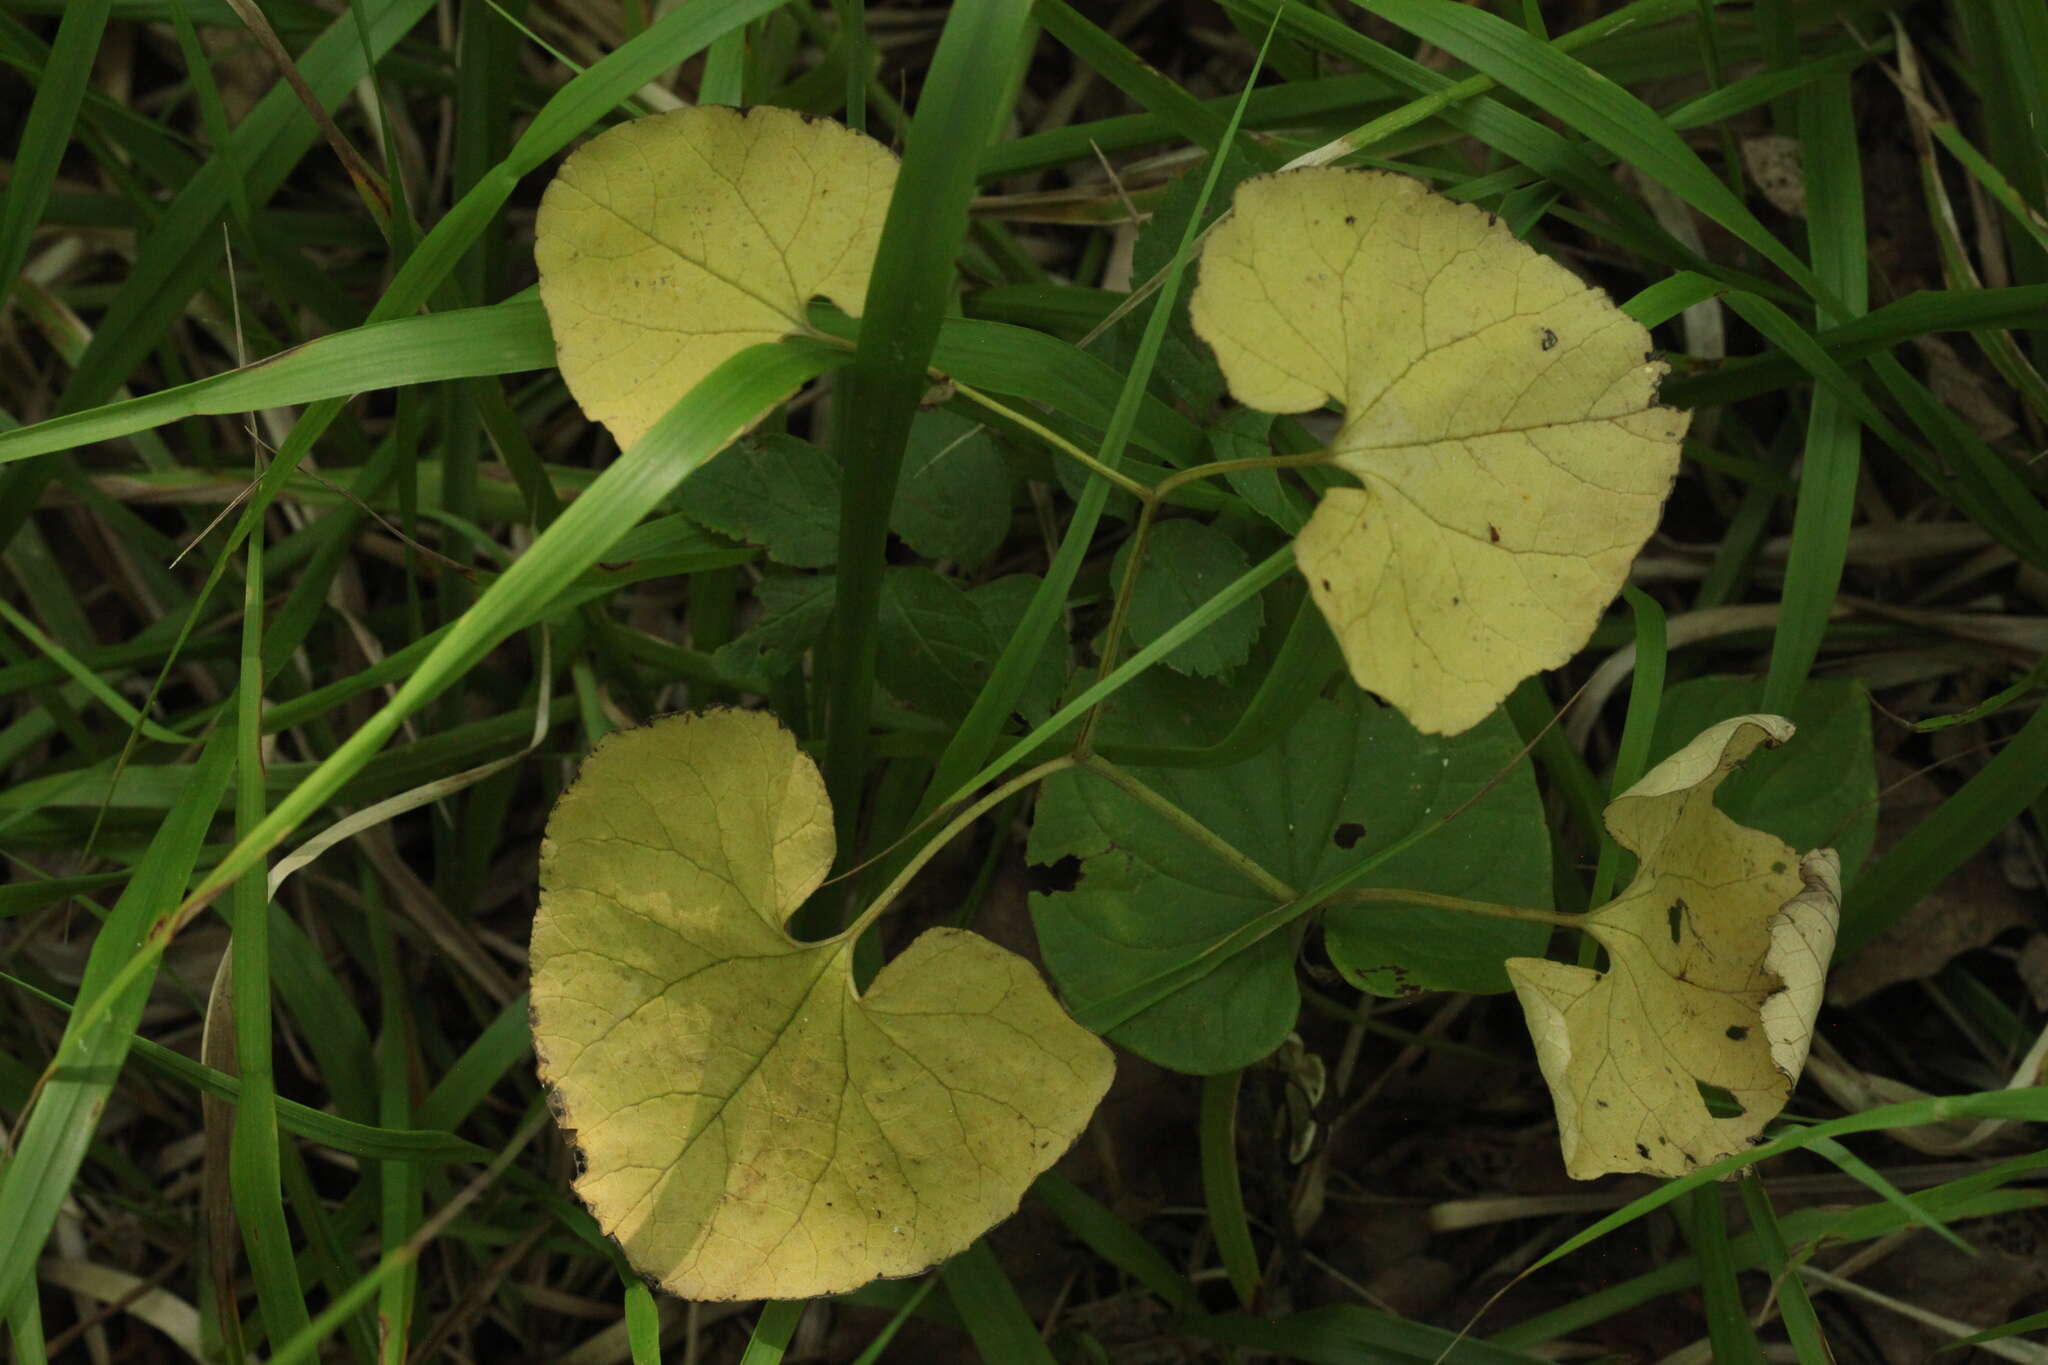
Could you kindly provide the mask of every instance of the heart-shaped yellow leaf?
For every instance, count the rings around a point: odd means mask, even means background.
[[[1028,962],[964,930],[929,929],[858,994],[852,976],[853,936],[799,944],[783,925],[828,873],[833,854],[832,814],[816,767],[767,713],[728,710],[666,718],[604,740],[552,812],[542,854],[542,894],[531,946],[533,1027],[541,1074],[583,1159],[576,1190],[638,1269],[687,1299],[807,1298],[916,1272],[956,1253],[1018,1206],[1024,1188],[1075,1140],[1112,1078],[1109,1049],[1063,1012]]]
[[[1565,662],[1584,644],[1658,519],[1689,417],[1655,403],[1663,365],[1651,359],[1649,334],[1597,290],[1518,240],[1490,214],[1431,194],[1417,181],[1389,173],[1318,168],[1246,180],[1203,250],[1190,320],[1216,354],[1232,394],[1248,406],[1277,414],[1315,410],[1334,397],[1346,410],[1329,456],[1361,486],[1329,490],[1295,543],[1296,559],[1359,684],[1388,699],[1425,733],[1458,733],[1481,721],[1522,678]]]
[[[1835,938],[1840,902],[1839,863],[1832,849],[1797,855],[1777,837],[1738,825],[1714,807],[1714,790],[1755,747],[1789,739],[1793,726],[1778,716],[1737,717],[1709,728],[1608,805],[1605,819],[1616,840],[1640,858],[1639,872],[1620,897],[1586,917],[1585,928],[1609,954],[1605,973],[1540,958],[1506,962],[1553,1096],[1567,1173],[1580,1180],[1623,1170],[1673,1177],[1751,1146],[1783,1108],[1805,1060]],[[1709,1091],[1741,1108],[1738,1114],[1716,1116],[1707,1108]]]
[[[544,194],[536,224],[535,263],[564,381],[587,416],[606,425],[622,447],[629,446],[718,364],[752,345],[807,332],[806,304],[821,295],[851,314],[860,312],[899,164],[884,146],[838,124],[770,106],[743,111],[702,105],[623,123],[594,138],[568,158]]]

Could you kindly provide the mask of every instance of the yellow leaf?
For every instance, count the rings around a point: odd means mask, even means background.
[[[1645,330],[1563,267],[1520,242],[1488,213],[1429,194],[1418,181],[1383,172],[1310,168],[1248,180],[1236,192],[1233,214],[1208,239],[1190,306],[1193,326],[1214,350],[1233,396],[1253,408],[1279,413],[1312,411],[1334,397],[1346,410],[1329,457],[1361,486],[1329,490],[1295,543],[1296,559],[1359,684],[1387,698],[1422,732],[1456,734],[1481,721],[1522,678],[1565,662],[1585,643],[1661,513],[1689,416],[1655,404],[1661,374]]]
[[[606,425],[623,448],[632,444],[681,397],[723,361],[752,345],[808,332],[806,304],[821,295],[854,315],[861,310],[898,163],[881,144],[837,124],[769,106],[746,111],[703,105],[635,120],[599,134],[568,158],[543,196],[536,224],[535,262],[564,380],[587,416]]]
[[[1029,963],[971,933],[929,929],[858,994],[852,980],[852,937],[799,944],[783,926],[830,870],[834,845],[830,807],[816,767],[767,713],[727,710],[670,718],[606,739],[553,810],[542,852],[542,894],[531,946],[533,1027],[541,1074],[582,1157],[577,1191],[636,1267],[675,1294],[692,1299],[802,1298],[848,1290],[878,1277],[909,1275],[959,1251],[1017,1207],[1024,1188],[1074,1141],[1111,1080],[1109,1050],[1064,1014]]]
[[[1673,1177],[1751,1146],[1784,1107],[1806,1056],[1836,933],[1840,896],[1838,858],[1827,848],[1800,857],[1774,836],[1738,825],[1714,807],[1714,790],[1755,747],[1789,739],[1794,727],[1779,716],[1737,717],[1710,728],[1608,805],[1605,819],[1615,839],[1641,859],[1637,876],[1616,900],[1586,916],[1585,929],[1607,950],[1605,973],[1544,959],[1512,959],[1506,962],[1554,1100],[1566,1170],[1579,1180],[1624,1170]],[[1710,1114],[1702,1085],[1722,1091],[1743,1111],[1733,1117]]]

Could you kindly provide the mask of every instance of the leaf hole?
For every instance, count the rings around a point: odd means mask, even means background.
[[[1546,352],[1554,349],[1558,344],[1558,336],[1552,329],[1544,328],[1541,334],[1540,349]]]
[[[1744,1116],[1746,1110],[1729,1090],[1695,1079],[1695,1084],[1700,1098],[1711,1116],[1718,1118],[1731,1118]]]
[[[1750,1031],[1748,1027],[1743,1025],[1731,1025],[1726,1030],[1726,1037],[1731,1040],[1740,1042],[1746,1039]]]
[[[1687,907],[1685,901],[1681,898],[1675,900],[1667,910],[1667,924],[1671,942],[1675,945],[1682,941],[1682,930]]]
[[[1338,848],[1348,851],[1356,846],[1366,833],[1365,827],[1357,822],[1345,822],[1337,827],[1333,834],[1333,841]]]
[[[1026,877],[1028,889],[1034,893],[1047,895],[1073,891],[1081,881],[1081,860],[1075,855],[1066,855],[1049,864],[1032,866],[1027,869]]]

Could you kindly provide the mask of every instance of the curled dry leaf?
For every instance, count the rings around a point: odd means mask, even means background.
[[[819,295],[855,315],[861,309],[899,163],[881,144],[840,125],[769,106],[746,111],[704,105],[626,122],[594,138],[568,158],[544,194],[536,223],[535,263],[564,381],[587,416],[606,425],[622,447],[631,445],[680,398],[725,360],[751,346],[807,332],[806,305]]]
[[[1410,178],[1379,172],[1312,168],[1249,180],[1236,191],[1233,216],[1209,237],[1190,307],[1194,329],[1215,351],[1233,397],[1272,413],[1310,412],[1334,397],[1346,410],[1330,459],[1361,485],[1328,491],[1295,543],[1296,559],[1359,684],[1387,698],[1424,733],[1457,733],[1481,721],[1522,678],[1564,662],[1584,644],[1658,519],[1689,417],[1655,403],[1663,365],[1652,359],[1649,334],[1597,290],[1517,239],[1489,213],[1435,196]]]
[[[542,854],[542,894],[531,947],[533,1028],[541,1075],[583,1160],[576,1190],[638,1269],[675,1294],[692,1299],[808,1298],[918,1271],[956,1253],[1018,1206],[1024,1188],[1074,1141],[1108,1086],[1113,1066],[1107,1047],[1068,1018],[1026,961],[964,930],[930,929],[884,968],[864,993],[854,990],[851,934],[815,944],[792,941],[783,925],[829,872],[834,846],[830,808],[818,770],[770,715],[730,710],[665,719],[606,739],[553,810]]]
[[[1751,1146],[1784,1105],[1805,1061],[1836,933],[1840,901],[1839,860],[1829,848],[1799,856],[1777,837],[1738,825],[1714,807],[1714,791],[1754,748],[1790,738],[1792,725],[1779,716],[1751,715],[1715,724],[1608,805],[1605,820],[1617,841],[1640,858],[1639,873],[1619,897],[1586,917],[1585,929],[1605,948],[1610,962],[1605,973],[1544,959],[1512,959],[1507,964],[1555,1104],[1566,1170],[1578,1180],[1626,1170],[1673,1177]],[[1709,1091],[1740,1109],[1732,1115],[1709,1112]]]

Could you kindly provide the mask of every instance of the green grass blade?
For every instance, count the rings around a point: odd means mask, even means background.
[[[1819,299],[1828,292],[1816,275],[1772,234],[1664,121],[1627,91],[1547,43],[1485,11],[1444,0],[1373,0],[1373,13],[1438,46],[1616,154],[1675,193],[1703,215],[1720,224]]]
[[[633,1365],[661,1365],[660,1337],[661,1333],[660,1317],[650,1287],[623,1263],[620,1268],[623,1281],[623,1307]]]
[[[1073,9],[1065,0],[1040,0],[1034,11],[1048,34],[1069,49],[1081,63],[1169,125],[1175,135],[1214,153],[1223,145],[1229,121],[1228,115],[1214,111],[1148,65],[1120,41]]]
[[[67,1198],[100,1114],[126,1057],[150,987],[156,955],[148,948],[152,932],[183,892],[216,807],[233,771],[234,746],[231,733],[219,732],[189,771],[189,799],[169,814],[95,938],[80,990],[105,1001],[94,1018],[74,1013],[0,1185],[0,1226],[11,1231],[0,1247],[0,1303],[11,1303],[32,1284],[35,1262],[63,1201]]]
[[[434,1163],[471,1162],[488,1159],[488,1152],[445,1131],[423,1129],[395,1131],[339,1117],[279,1096],[276,1102],[279,1126],[288,1132],[359,1158]],[[241,1081],[139,1035],[131,1039],[132,1054],[138,1063],[161,1075],[234,1105],[241,1096]],[[0,982],[58,1009],[68,1011],[72,1004],[14,976],[0,972]]]
[[[1762,706],[1768,712],[1784,712],[1810,672],[1832,612],[1846,557],[1861,465],[1862,431],[1856,414],[1833,389],[1822,389],[1813,398],[1782,598],[1783,609],[1774,639]],[[1868,294],[1865,220],[1858,145],[1847,76],[1832,76],[1805,88],[1797,99],[1807,175],[1808,220],[1816,273],[1837,303],[1820,309],[1823,322],[1844,323],[1864,311]]]
[[[1234,1071],[1204,1077],[1198,1132],[1205,1203],[1218,1252],[1239,1301],[1248,1311],[1257,1308],[1262,1278],[1259,1259],[1251,1235],[1240,1182],[1236,1135],[1237,1103],[1243,1072]]]
[[[1968,1257],[1978,1255],[1977,1249],[1951,1230],[1917,1201],[1899,1189],[1879,1172],[1833,1139],[1821,1138],[1808,1143],[1808,1149],[1824,1157],[1883,1199],[1899,1208],[1909,1219],[1937,1235]]]
[[[392,320],[329,335],[243,368],[169,389],[0,433],[0,463],[125,436],[199,415],[233,414],[431,381],[544,369],[554,364],[553,340],[538,298],[525,296],[491,308],[467,309]]]
[[[761,1314],[739,1365],[779,1365],[807,1304],[801,1301],[771,1301],[763,1304]]]
[[[93,64],[111,8],[111,0],[77,0],[66,5],[22,130],[21,143],[12,162],[5,200],[0,203],[0,306],[4,306],[26,260],[31,235],[41,220],[90,80]]]
[[[950,10],[924,82],[871,275],[856,358],[840,377],[835,394],[833,443],[844,472],[834,604],[823,660],[827,676],[824,774],[839,825],[841,857],[855,855],[860,785],[867,770],[880,588],[890,513],[912,417],[929,383],[925,375],[954,286],[954,260],[965,232],[977,165],[1007,101],[1008,84],[990,79],[991,70],[1007,69],[1028,28],[1029,0],[984,0]]]
[[[47,636],[31,621],[6,602],[0,600],[0,619],[17,631],[92,697],[132,729],[155,741],[179,745],[189,744],[193,737],[170,730],[143,715],[81,662],[73,653]]]
[[[1540,1358],[1465,1337],[1440,1328],[1348,1304],[1313,1309],[1276,1319],[1239,1315],[1192,1318],[1180,1325],[1184,1332],[1204,1339],[1310,1365],[1533,1365]]]
[[[919,809],[920,816],[958,800],[1060,731],[1070,719],[1086,709],[1078,698],[974,776],[968,776],[993,746],[1061,609],[1090,547],[1111,487],[1107,480],[1095,474],[1088,480],[1044,578],[976,701],[939,758]],[[1145,390],[1169,325],[1203,214],[1220,178],[1225,158],[1211,157],[1197,204],[1158,292],[1095,455],[1099,464],[1117,469],[1149,397]],[[1164,652],[1163,642],[1187,638],[1272,581],[1292,563],[1290,551],[1282,550],[1210,601],[1209,610],[1193,613],[1088,690],[1088,707],[1105,698]],[[1250,87],[1246,89],[1233,116],[1229,140],[1236,139]],[[1197,429],[1189,464],[1205,459],[1206,443]]]
[[[296,787],[248,834],[241,838],[185,904],[187,912],[205,904],[258,862],[296,827],[338,793],[378,752],[404,719],[422,707],[522,623],[523,616],[593,564],[694,469],[731,442],[767,408],[810,379],[846,361],[843,353],[806,342],[753,347],[727,361],[682,399],[642,439],[620,456],[452,626],[395,695]],[[82,1007],[90,1021],[104,1005],[97,995]]]
[[[222,243],[218,228],[236,191],[235,179],[246,175],[245,189],[252,204],[265,203],[319,138],[314,123],[294,90],[279,82],[235,129],[234,145],[207,162],[171,204],[96,332],[63,397],[62,408],[73,412],[102,402],[122,383],[218,264]],[[367,73],[370,63],[384,56],[432,7],[431,0],[360,0],[357,14],[339,18],[296,59],[299,73],[322,106],[332,110]]]
[[[939,1272],[949,1297],[974,1342],[983,1365],[1055,1365],[1053,1357],[985,1239],[978,1239],[966,1250],[945,1263]]]
[[[1635,618],[1636,661],[1631,678],[1629,699],[1608,799],[1632,787],[1647,768],[1651,741],[1655,733],[1668,662],[1666,616],[1659,604],[1631,583],[1623,589]],[[1600,849],[1589,905],[1601,906],[1609,899],[1624,860],[1623,851],[1602,826]],[[1581,947],[1589,952],[1594,946],[1587,935]]]
[[[2037,711],[1984,767],[1886,853],[1868,866],[1845,898],[1837,954],[1856,951],[1899,918],[2024,812],[2048,787],[2048,706]]]
[[[1199,1305],[1196,1291],[1183,1275],[1141,1235],[1109,1209],[1055,1171],[1047,1171],[1034,1180],[1031,1192],[1046,1205],[1068,1230],[1106,1260],[1148,1288],[1177,1311],[1191,1312]]]
[[[1727,1235],[1720,1185],[1705,1185],[1690,1191],[1679,1207],[1687,1214],[1684,1220],[1698,1265],[1713,1361],[1727,1365],[1764,1365],[1762,1348],[1745,1312]]]
[[[1701,1167],[1638,1198],[1571,1237],[1533,1263],[1526,1274],[1539,1270],[1703,1185],[1819,1139],[1947,1121],[1960,1118],[2004,1119],[2028,1122],[2048,1121],[2048,1085],[2024,1088],[1932,1098],[1875,1108],[1818,1124],[1791,1127],[1764,1144]]]
[[[279,1160],[279,1137],[272,1063],[272,1016],[270,907],[264,868],[254,867],[236,882],[233,891],[232,1002],[235,1054],[242,1087],[231,1135],[229,1182],[266,1334],[272,1342],[285,1340],[307,1325],[308,1318],[284,1211]],[[241,664],[235,708],[237,834],[245,835],[260,822],[265,810],[261,720],[263,691],[262,645],[265,605],[262,534],[247,542]]]

